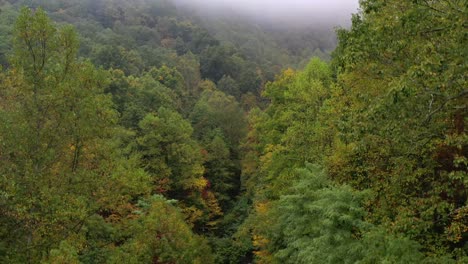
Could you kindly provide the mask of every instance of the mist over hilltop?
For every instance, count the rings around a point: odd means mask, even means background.
[[[340,26],[345,27],[350,24],[351,13],[357,13],[359,5],[358,0],[292,0],[288,1],[276,0],[225,0],[221,1],[217,0],[173,0],[180,7],[191,8],[204,15],[210,15],[215,17],[240,16],[273,25],[302,26],[311,26],[334,27]]]

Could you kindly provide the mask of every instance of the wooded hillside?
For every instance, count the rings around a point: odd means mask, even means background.
[[[468,263],[467,101],[467,5],[461,0],[430,1],[364,0],[349,29],[336,29],[337,45],[332,31],[288,31],[234,18],[224,20],[202,17],[167,0],[31,1],[0,1],[0,210],[0,263],[464,263]]]

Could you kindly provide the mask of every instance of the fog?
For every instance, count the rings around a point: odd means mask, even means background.
[[[359,0],[174,0],[180,5],[185,6],[189,6],[196,9],[200,12],[207,14],[220,14],[225,15],[226,13],[249,16],[251,18],[264,21],[275,24],[282,24],[280,23],[303,25],[310,25],[317,24],[335,26],[346,26],[350,24],[351,14],[357,12],[359,5]]]

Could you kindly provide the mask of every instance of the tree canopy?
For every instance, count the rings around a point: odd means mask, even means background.
[[[468,255],[467,96],[466,3],[454,0],[432,1],[364,0],[349,29],[337,29],[337,47],[327,31],[306,32],[274,27],[237,18],[206,17],[175,5],[172,0],[76,0],[0,1],[0,263],[393,263],[468,263]]]

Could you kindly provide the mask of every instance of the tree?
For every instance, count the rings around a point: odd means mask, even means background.
[[[196,104],[191,114],[190,118],[194,126],[196,132],[195,137],[198,139],[203,140],[204,135],[213,135],[211,131],[219,129],[226,140],[226,142],[231,150],[235,150],[246,133],[246,123],[243,111],[236,100],[231,96],[227,96],[222,92],[215,90],[205,90]]]
[[[330,134],[335,134],[334,151],[327,160],[330,176],[340,182],[345,182],[358,189],[372,189],[375,193],[373,200],[369,202],[370,220],[375,223],[384,224],[419,241],[430,256],[450,254],[461,261],[466,254],[466,229],[461,228],[459,219],[465,219],[467,202],[466,189],[466,141],[466,133],[463,128],[466,118],[466,65],[459,60],[467,51],[460,43],[465,30],[463,25],[464,7],[460,2],[452,1],[431,2],[423,1],[362,1],[362,13],[353,17],[353,26],[349,31],[343,30],[338,32],[340,43],[335,52],[333,63],[336,71],[337,81],[333,97],[327,102],[328,110],[327,118],[332,128]]]
[[[238,193],[240,188],[240,153],[239,146],[246,133],[246,122],[243,111],[237,102],[232,96],[227,96],[213,87],[204,91],[195,106],[190,116],[195,132],[194,137],[199,140],[204,148],[207,152],[207,158],[205,162],[206,172],[206,177],[213,183],[212,187],[217,197],[222,201],[224,210]]]
[[[145,73],[140,76],[125,76],[124,72],[120,70],[111,70],[111,82],[106,91],[112,94],[113,101],[121,115],[120,123],[125,127],[137,131],[139,122],[149,113],[156,112],[161,107],[169,109],[178,109],[181,105],[180,101],[176,93],[168,87],[161,83],[158,76],[154,76],[149,72]]]
[[[189,122],[183,119],[181,115],[174,111],[161,107],[156,114],[148,114],[140,123],[140,132],[137,140],[138,150],[141,155],[142,164],[146,170],[153,178],[155,193],[163,194],[168,198],[180,200],[188,221],[193,224],[204,225],[209,221],[221,214],[218,204],[209,191],[207,180],[203,177],[205,170],[203,166],[203,159],[201,150],[196,141],[191,138],[193,130]]]
[[[155,196],[150,199],[145,201],[141,201],[140,221],[131,227],[132,232],[136,235],[119,248],[115,249],[107,263],[194,263],[214,263],[211,252],[206,240],[200,236],[193,234],[189,226],[183,220],[182,214],[172,205],[170,200],[166,200],[160,196]]]
[[[239,69],[240,65],[237,64],[233,56],[234,55],[234,51],[231,46],[216,46],[210,47],[206,49],[201,53],[200,64],[202,77],[218,82],[224,75],[229,75],[233,76]]]
[[[424,255],[418,251],[420,247],[417,243],[406,238],[386,233],[380,229],[373,227],[363,220],[366,214],[362,205],[366,194],[354,190],[349,186],[335,186],[320,169],[315,166],[309,165],[307,167],[295,170],[296,178],[295,183],[280,199],[269,204],[266,211],[258,211],[259,222],[254,230],[257,241],[265,241],[261,243],[257,243],[260,247],[258,252],[259,262],[280,263],[370,263],[422,263]],[[256,206],[266,206],[260,204]]]
[[[185,120],[176,112],[175,112],[162,107],[158,110],[157,115],[149,114],[141,121],[139,125],[141,130],[140,135],[137,140],[142,158],[143,165],[150,173],[156,177],[155,182],[162,181],[167,183],[166,187],[156,184],[157,188],[162,188],[163,192],[171,191],[175,196],[170,198],[184,198],[184,190],[188,190],[194,187],[200,191],[203,189],[204,185],[196,186],[195,182],[201,178],[204,171],[201,154],[198,145],[191,137],[193,130],[189,122]]]
[[[56,28],[40,8],[35,13],[24,7],[17,21],[14,33],[14,54],[12,58],[12,66],[2,77],[0,99],[1,122],[6,125],[0,127],[1,156],[0,169],[3,176],[0,182],[2,193],[2,224],[9,232],[5,234],[2,229],[2,241],[9,242],[3,260],[7,262],[39,262],[53,256],[57,249],[69,251],[71,259],[82,247],[85,235],[83,226],[87,226],[89,217],[106,211],[119,212],[132,200],[148,192],[148,179],[142,171],[132,166],[130,161],[126,166],[116,147],[118,143],[113,138],[117,137],[116,116],[110,98],[102,92],[107,83],[105,73],[95,69],[89,62],[81,62],[76,59],[77,39],[75,32],[71,27]]]
[[[255,144],[256,152],[260,154],[260,162],[257,166],[257,172],[250,172],[250,177],[255,178],[257,182],[253,186],[260,184],[269,186],[264,191],[263,195],[267,195],[271,199],[275,199],[294,181],[292,172],[294,168],[302,167],[307,162],[321,164],[328,150],[331,135],[327,134],[320,118],[323,105],[330,94],[332,80],[328,65],[317,58],[313,58],[304,71],[298,72],[288,69],[278,76],[275,81],[267,84],[262,96],[269,99],[270,103],[263,115],[255,116],[258,118],[253,126],[256,135]]]
[[[234,96],[237,100],[239,100],[241,95],[241,90],[240,92],[239,84],[233,79],[229,76],[224,75],[219,81],[217,85],[218,89],[228,95]]]

